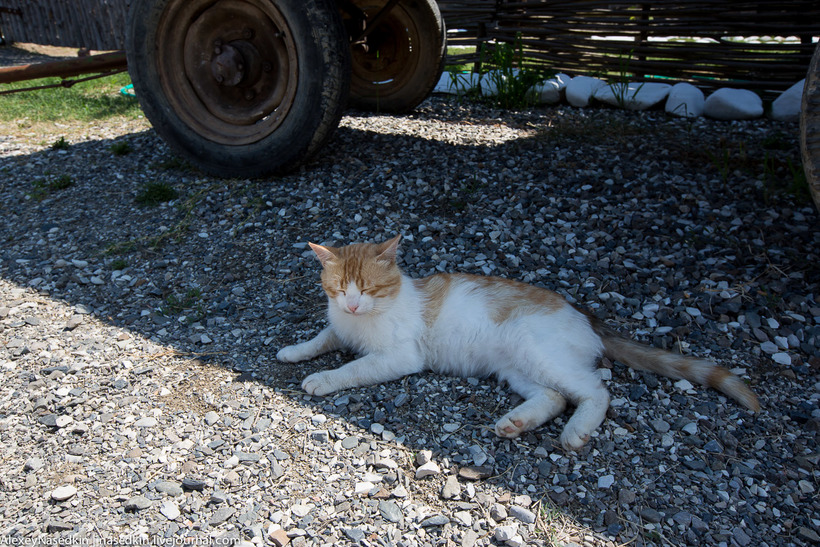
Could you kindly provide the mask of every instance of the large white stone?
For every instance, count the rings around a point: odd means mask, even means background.
[[[463,94],[473,88],[477,87],[481,75],[474,73],[453,73],[444,71],[433,90],[434,93],[455,94]]]
[[[566,86],[565,90],[567,102],[571,105],[577,107],[583,107],[588,106],[595,90],[606,85],[606,82],[600,79],[586,76],[577,76],[569,81]]]
[[[799,82],[793,85],[785,91],[773,101],[770,114],[770,118],[780,121],[785,121],[794,122],[799,121],[805,78]]]
[[[705,97],[702,91],[698,88],[688,83],[682,82],[673,86],[669,93],[665,107],[665,110],[668,114],[681,117],[694,118],[701,116],[704,110]]]
[[[571,78],[567,74],[560,73],[547,80],[533,86],[532,91],[535,100],[540,104],[556,104],[562,101],[564,96],[564,92],[567,85]]]
[[[662,102],[667,96],[672,86],[668,84],[649,82],[619,82],[597,88],[592,95],[595,99],[610,105],[631,110],[646,110]]]
[[[704,114],[709,117],[720,120],[746,120],[758,118],[763,115],[763,106],[761,98],[755,93],[749,90],[728,88],[721,88],[712,93],[706,100],[704,106]]]

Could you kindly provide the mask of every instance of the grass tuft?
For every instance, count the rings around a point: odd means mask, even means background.
[[[138,204],[146,206],[154,206],[166,202],[172,201],[178,197],[178,193],[173,187],[166,183],[160,182],[152,182],[143,186],[136,196],[135,200]]]

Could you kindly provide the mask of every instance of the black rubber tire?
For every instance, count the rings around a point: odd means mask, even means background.
[[[176,153],[209,174],[230,178],[244,178],[288,171],[306,161],[322,147],[336,128],[347,105],[350,75],[349,39],[333,0],[221,0],[193,2],[189,0],[134,0],[129,17],[126,47],[129,71],[142,109],[156,131]],[[199,70],[202,77],[213,65],[205,52],[197,68],[188,61],[193,50],[186,42],[183,48],[175,42],[192,41],[202,18],[201,11],[219,8],[209,20],[211,35],[222,31],[233,37],[237,31],[221,16],[238,6],[246,22],[252,21],[256,13],[272,14],[262,30],[270,31],[272,25],[282,32],[274,37],[283,44],[274,70],[262,51],[253,58],[264,62],[264,68],[269,84],[283,87],[287,105],[259,115],[255,123],[226,121],[234,108],[246,113],[250,111],[228,101],[201,99],[201,87],[208,86],[218,100],[221,93],[234,92],[240,88],[228,89],[220,81],[188,76],[188,70]],[[268,106],[277,99],[264,92],[253,100]],[[274,40],[259,33],[259,42]],[[162,43],[171,44],[170,51],[162,51]],[[199,4],[201,9],[193,14],[193,4]],[[172,38],[174,31],[184,37]],[[287,72],[280,65],[291,67]]]
[[[816,207],[820,212],[820,43],[816,48],[811,60],[804,86],[800,119],[800,129],[802,161],[806,178]]]
[[[411,111],[428,96],[440,79],[443,70],[446,51],[446,31],[444,22],[435,0],[400,0],[380,26],[389,29],[379,36],[379,26],[368,36],[369,50],[365,53],[355,44],[351,44],[352,67],[350,101],[352,107],[374,112],[403,113]],[[380,43],[384,43],[390,48],[411,42],[413,35],[417,37],[417,44],[412,44],[408,52],[401,51],[384,68],[381,74],[368,69],[368,65],[378,64],[377,57],[380,53]],[[352,0],[356,5],[372,18],[388,0]],[[386,77],[387,81],[378,81]]]

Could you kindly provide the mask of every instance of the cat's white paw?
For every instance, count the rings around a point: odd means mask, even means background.
[[[279,361],[289,363],[297,362],[303,360],[304,358],[303,352],[299,350],[299,345],[292,345],[281,349],[277,354],[276,357]]]
[[[510,439],[518,437],[521,433],[525,431],[525,423],[519,419],[512,418],[508,415],[504,415],[495,425],[495,432],[497,436]]]
[[[590,434],[586,432],[577,430],[569,424],[563,431],[560,437],[560,441],[562,446],[565,451],[578,451],[590,440]]]
[[[324,396],[334,392],[339,389],[333,380],[333,371],[322,371],[310,375],[303,380],[302,387],[308,394],[319,396]]]

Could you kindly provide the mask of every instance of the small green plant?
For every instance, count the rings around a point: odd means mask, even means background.
[[[711,162],[717,169],[721,177],[721,180],[724,186],[728,183],[728,181],[731,169],[731,159],[729,149],[722,146],[718,152],[707,151],[707,154]]]
[[[191,164],[184,160],[176,156],[172,156],[169,158],[161,161],[156,164],[156,167],[163,170],[185,170],[190,171],[195,169]]]
[[[110,243],[103,249],[102,254],[106,256],[114,256],[129,253],[137,249],[137,242],[133,240]]]
[[[112,261],[109,266],[113,271],[125,269],[128,265],[127,261],[121,258],[119,258]]]
[[[182,295],[174,294],[168,295],[165,299],[165,305],[159,310],[165,316],[185,314],[188,322],[192,323],[201,320],[205,315],[205,305],[202,299],[202,291],[198,288],[191,288]]]
[[[65,174],[58,177],[54,180],[49,183],[49,187],[52,191],[63,190],[68,188],[72,186],[74,182],[72,177]]]
[[[166,183],[160,182],[152,182],[144,185],[138,193],[135,199],[138,204],[148,206],[154,206],[166,202],[172,201],[178,197],[178,193],[173,187]]]
[[[66,189],[72,186],[74,182],[72,178],[68,175],[63,175],[49,180],[47,179],[38,179],[32,182],[33,190],[28,194],[33,200],[40,201],[55,192]]]
[[[66,140],[64,136],[62,136],[52,144],[51,147],[54,150],[67,150],[70,146],[68,141]]]
[[[544,79],[547,75],[544,71],[534,70],[525,66],[525,59],[523,43],[519,32],[514,43],[503,42],[492,44],[483,43],[480,52],[482,59],[482,67],[489,67],[485,74],[491,88],[489,100],[497,106],[504,109],[512,109],[529,107],[536,101],[530,90],[533,86]]]
[[[454,65],[447,68],[450,79],[450,86],[459,98],[465,97],[473,100],[487,102],[502,109],[513,109],[529,107],[536,102],[537,98],[532,92],[532,87],[550,75],[550,71],[536,70],[528,67],[520,32],[513,43],[504,42],[482,43],[479,50],[479,61],[472,69],[467,65]]]
[[[122,140],[112,143],[109,148],[112,153],[116,156],[121,156],[129,154],[132,150],[132,149],[128,141]]]
[[[777,150],[784,151],[792,149],[793,145],[789,142],[784,134],[780,131],[775,131],[770,134],[768,134],[761,140],[761,146],[766,150]]]

